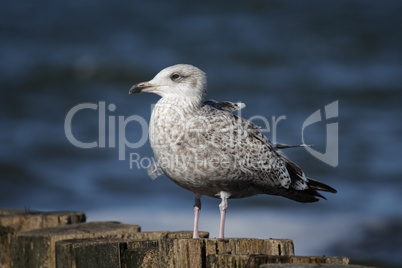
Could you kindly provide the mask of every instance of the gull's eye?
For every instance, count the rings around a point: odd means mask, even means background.
[[[178,81],[176,80],[180,79],[181,75],[180,77],[180,74],[176,73],[173,73],[170,77],[172,81]]]

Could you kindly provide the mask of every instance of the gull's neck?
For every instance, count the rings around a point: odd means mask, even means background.
[[[157,105],[174,105],[176,109],[178,109],[186,111],[192,111],[200,109],[203,103],[203,98],[198,98],[183,96],[177,96],[171,95],[173,96],[165,96],[160,99],[157,103]]]

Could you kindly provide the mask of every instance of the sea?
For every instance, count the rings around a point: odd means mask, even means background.
[[[305,144],[311,146],[284,149],[284,153],[304,170],[307,176],[333,186],[339,193],[322,193],[328,199],[309,204],[299,203],[277,196],[260,195],[243,199],[230,199],[227,214],[226,237],[285,238],[294,239],[296,255],[331,256],[349,256],[353,263],[377,264],[384,267],[399,267],[402,263],[402,69],[402,2],[395,0],[374,1],[360,0],[315,1],[265,0],[241,1],[131,1],[81,0],[59,1],[41,0],[37,1],[19,0],[3,2],[0,14],[0,207],[36,211],[85,211],[88,221],[118,221],[141,225],[143,231],[176,230],[192,230],[194,197],[192,193],[177,186],[165,176],[149,177],[147,170],[155,162],[148,138],[148,124],[152,109],[160,97],[153,94],[127,94],[133,84],[152,79],[162,68],[179,63],[193,64],[203,70],[208,76],[208,99],[246,103],[239,115],[261,126],[261,131],[274,142],[293,145]],[[210,232],[210,237],[217,237],[219,227],[219,199],[203,197],[199,230]]]

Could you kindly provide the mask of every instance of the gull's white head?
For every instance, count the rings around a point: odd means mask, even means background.
[[[166,68],[159,72],[152,80],[136,84],[130,89],[129,94],[134,93],[149,92],[157,94],[163,98],[167,98],[171,97],[176,98],[185,98],[202,103],[203,100],[206,93],[206,76],[204,72],[194,66],[186,64],[178,64]]]

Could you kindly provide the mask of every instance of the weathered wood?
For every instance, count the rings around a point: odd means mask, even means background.
[[[349,258],[343,257],[321,257],[299,256],[274,256],[258,254],[217,254],[213,255],[207,255],[207,267],[213,268],[232,267],[263,267],[262,264],[277,264],[272,267],[282,267],[282,264],[298,264],[297,268],[298,267],[304,267],[300,264],[317,264],[346,265],[349,263]]]
[[[56,242],[67,239],[104,238],[108,239],[113,238],[122,238],[129,237],[131,234],[140,232],[140,227],[137,225],[130,225],[117,222],[91,222],[89,223],[84,223],[48,228],[39,229],[25,232],[14,235],[11,242],[11,252],[13,261],[15,267],[55,267],[56,264],[55,251]],[[105,257],[102,253],[99,256]]]
[[[56,243],[56,267],[60,268],[75,267],[99,267],[105,265],[104,267],[160,267],[160,252],[160,248],[169,243],[173,244],[176,239],[192,238],[192,232],[151,232],[135,233],[125,236],[124,239],[76,239],[60,241]],[[200,237],[208,237],[208,232],[200,232]],[[174,255],[170,255],[168,259],[174,259]],[[175,247],[175,254],[180,254]],[[99,260],[105,258],[108,260]],[[161,242],[162,241],[167,241],[167,243]],[[142,266],[138,265],[142,262]]]
[[[205,260],[204,251],[205,244],[203,239],[192,239],[192,232],[188,232],[187,239],[183,232],[178,233],[172,233],[166,238],[157,240],[139,241],[128,241],[127,246],[128,250],[124,252],[122,263],[122,267],[205,267]],[[204,232],[200,232],[199,234],[201,238],[208,237],[208,233]]]
[[[297,263],[318,264],[337,264],[346,265],[350,262],[349,258],[345,257],[328,257],[322,256],[324,257],[310,256],[268,256],[268,259],[267,259],[269,263]],[[256,256],[255,259],[261,258],[262,260],[263,256]]]
[[[114,267],[118,268],[139,267],[267,267],[357,267],[361,266],[347,266],[349,259],[344,257],[306,257],[294,256],[294,246],[292,241],[288,239],[252,239],[246,238],[206,239],[209,234],[205,232],[200,232],[200,239],[192,239],[192,231],[174,232],[147,232],[141,233],[139,225],[130,225],[117,222],[102,222],[80,223],[85,221],[85,214],[81,212],[30,212],[19,210],[0,210],[0,267],[48,267],[69,268]]]
[[[77,223],[85,222],[85,214],[82,212],[37,212],[21,210],[0,209],[0,267],[12,267],[12,261],[10,247],[12,236],[18,233],[36,229],[59,226]]]
[[[126,250],[122,257],[121,266],[123,268],[139,267],[156,268],[162,267],[160,263],[159,256],[159,252],[158,248],[144,248],[142,249],[130,250]]]
[[[226,239],[165,239],[160,241],[159,249],[160,255],[160,264],[164,267],[206,267],[208,263],[206,258],[210,255],[223,254],[258,254],[287,255],[291,256],[294,255],[293,242],[287,239],[257,239],[235,238],[230,238]]]
[[[210,239],[206,240],[206,255],[217,254],[261,254],[283,256],[294,256],[294,248],[293,241],[289,239],[264,239],[242,238],[226,238],[224,239]]]
[[[186,239],[182,238],[180,239],[169,239],[161,240],[159,249],[160,255],[160,263],[164,265],[163,267],[205,267],[205,239],[194,239],[190,238]]]
[[[238,255],[241,254],[272,254],[293,255],[293,244],[291,240],[285,239],[268,239],[264,240],[256,239],[242,239],[238,238],[220,239],[191,239],[192,233],[188,232],[169,233],[167,232],[154,232],[152,233],[142,233],[132,234],[130,238],[122,239],[77,239],[60,241],[56,243],[56,267],[60,268],[81,267],[166,267],[206,267],[211,263],[215,261],[211,256],[215,256],[217,264],[221,263],[228,264],[226,255],[233,256],[233,263],[246,263],[251,255]],[[201,232],[200,235],[205,237],[209,234]],[[218,267],[227,267],[225,266],[215,266]],[[262,261],[258,263],[267,263]],[[219,259],[223,256],[223,260]]]

